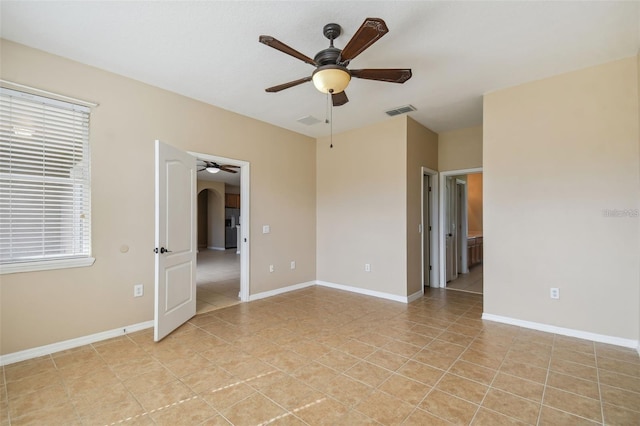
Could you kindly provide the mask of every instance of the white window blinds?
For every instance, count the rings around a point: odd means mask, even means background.
[[[91,253],[89,123],[90,110],[86,107],[8,89],[0,88],[0,264],[90,257]]]

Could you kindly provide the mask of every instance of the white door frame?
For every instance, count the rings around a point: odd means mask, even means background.
[[[232,165],[240,167],[240,214],[242,222],[240,227],[241,231],[241,241],[238,241],[238,248],[240,251],[240,300],[243,302],[248,302],[250,293],[250,210],[250,163],[246,161],[229,158],[196,152],[188,152],[198,159],[213,162]]]
[[[458,212],[458,216],[460,220],[456,219],[459,232],[456,234],[458,251],[460,256],[460,262],[458,266],[459,273],[468,273],[467,259],[468,241],[465,236],[468,235],[468,201],[467,203],[468,192],[467,181],[460,179],[456,179],[456,189],[461,189],[461,202],[459,203],[457,208]]]
[[[439,175],[439,182],[440,186],[438,212],[439,210],[439,219],[440,223],[445,223],[445,191],[446,177],[459,175],[481,173],[483,172],[483,167],[476,168],[464,169],[440,172]],[[444,288],[446,287],[446,262],[445,231],[444,227],[440,227],[439,230],[439,238],[438,238],[440,258],[439,259],[439,287]]]
[[[440,268],[438,267],[440,255],[438,240],[439,230],[439,214],[435,214],[439,209],[439,177],[437,171],[422,166],[421,171],[421,228],[422,236],[421,241],[422,283],[421,287],[424,291],[425,273],[430,273],[429,282],[431,287],[439,287]],[[430,250],[429,251],[431,259],[432,270],[429,272],[429,265],[425,265],[424,260],[424,236],[429,230],[429,226],[431,226]],[[430,199],[425,201],[424,175],[430,176],[431,180],[431,186]],[[425,207],[430,201],[431,209],[431,223],[425,225],[424,220]]]

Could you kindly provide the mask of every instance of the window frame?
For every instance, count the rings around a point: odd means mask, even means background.
[[[73,223],[71,227],[73,234],[58,241],[72,245],[77,244],[77,239],[81,238],[81,245],[89,245],[86,254],[74,249],[71,255],[65,255],[48,257],[46,252],[32,258],[18,259],[12,261],[0,260],[0,275],[14,273],[73,268],[90,266],[94,263],[92,238],[91,189],[90,119],[91,109],[87,106],[79,103],[31,93],[6,87],[0,87],[0,94],[4,97],[16,98],[22,102],[31,102],[35,105],[41,104],[43,109],[52,108],[59,110],[70,110],[86,114],[86,137],[82,137],[82,142],[70,145],[69,149],[73,149],[78,146],[82,147],[83,156],[81,161],[86,161],[86,176],[76,181],[73,175],[73,165],[69,170],[69,177],[42,176],[38,178],[31,177],[26,174],[18,178],[19,182],[33,181],[40,182],[44,185],[58,183],[75,185],[80,184],[81,188],[70,189],[66,194],[71,195],[74,201],[79,190],[82,215],[88,215],[88,222],[80,225],[86,229],[79,228],[75,218],[71,219]],[[13,120],[11,114],[7,113],[7,126],[20,126],[19,122]],[[43,234],[40,238],[43,243],[47,243],[47,238]],[[3,174],[7,179],[11,179],[12,173]],[[43,148],[47,143],[47,137],[43,136]],[[10,144],[9,139],[6,139],[7,148]],[[42,121],[43,128],[49,129]],[[50,92],[43,92],[50,96]],[[47,207],[43,200],[43,207]],[[11,219],[8,224],[11,228]],[[53,228],[57,231],[62,228]],[[73,206],[71,211],[76,210]]]

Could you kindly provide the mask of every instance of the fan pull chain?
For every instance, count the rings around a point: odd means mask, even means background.
[[[329,118],[328,120],[330,124],[330,148],[333,148],[333,110],[332,95],[333,91],[329,90],[327,94],[327,111]]]
[[[331,103],[330,108],[330,148],[333,148],[333,106]]]
[[[329,105],[330,93],[327,93],[326,101],[325,116],[325,124],[329,124]]]

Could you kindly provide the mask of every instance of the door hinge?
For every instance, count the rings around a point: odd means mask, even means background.
[[[429,225],[428,230],[431,231],[432,229],[431,225],[430,227]]]
[[[429,266],[429,270],[431,271],[432,270],[432,266],[430,264]]]
[[[430,192],[432,191],[432,187],[430,185],[428,188],[429,193]]]

